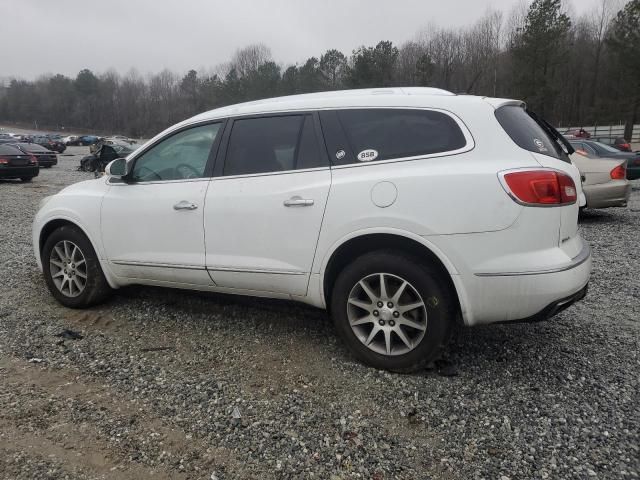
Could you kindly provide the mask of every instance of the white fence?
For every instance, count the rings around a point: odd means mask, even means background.
[[[623,137],[625,128],[623,124],[621,125],[610,125],[606,126],[602,125],[590,126],[581,126],[559,127],[558,129],[561,133],[567,130],[572,130],[582,128],[593,136],[604,136]],[[632,133],[632,138],[629,140],[633,143],[640,143],[640,124],[635,124]]]

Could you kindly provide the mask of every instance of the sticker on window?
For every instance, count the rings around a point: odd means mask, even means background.
[[[546,152],[547,150],[547,149],[544,144],[540,139],[534,138],[534,143],[537,147],[540,152]]]
[[[345,151],[343,150],[338,150],[336,153],[336,159],[340,160],[345,157]]]
[[[373,149],[367,149],[362,151],[357,155],[357,159],[362,162],[366,162],[375,160],[378,156],[378,151]]]

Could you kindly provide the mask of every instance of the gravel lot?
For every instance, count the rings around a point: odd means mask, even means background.
[[[417,375],[394,375],[357,364],[339,342],[324,312],[291,303],[138,287],[121,290],[108,304],[84,312],[62,308],[48,293],[31,253],[31,221],[40,199],[93,174],[74,171],[87,148],[71,147],[56,168],[43,170],[31,185],[0,180],[0,274],[4,284],[0,298],[0,479],[108,478],[230,479],[235,478],[407,479],[638,478],[640,474],[639,344],[640,322],[640,279],[639,270],[640,182],[635,182],[630,207],[586,213],[582,221],[583,234],[593,247],[594,269],[588,297],[550,321],[539,324],[486,326],[458,332],[443,361]],[[74,339],[65,328],[82,335]]]

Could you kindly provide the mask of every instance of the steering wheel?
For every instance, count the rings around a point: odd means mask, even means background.
[[[175,171],[179,174],[179,178],[182,179],[201,178],[201,173],[192,166],[183,162],[175,167]]]

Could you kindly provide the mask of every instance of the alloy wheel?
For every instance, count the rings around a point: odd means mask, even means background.
[[[84,291],[87,281],[87,267],[86,260],[82,251],[76,244],[68,240],[61,240],[52,248],[49,260],[50,270],[51,277],[57,289],[64,295],[68,297],[77,297]]]
[[[404,355],[418,346],[426,333],[427,323],[427,311],[424,301],[414,286],[401,277],[387,273],[376,273],[367,276],[358,281],[351,290],[347,302],[347,315],[351,329],[360,342],[376,353],[389,356]]]

